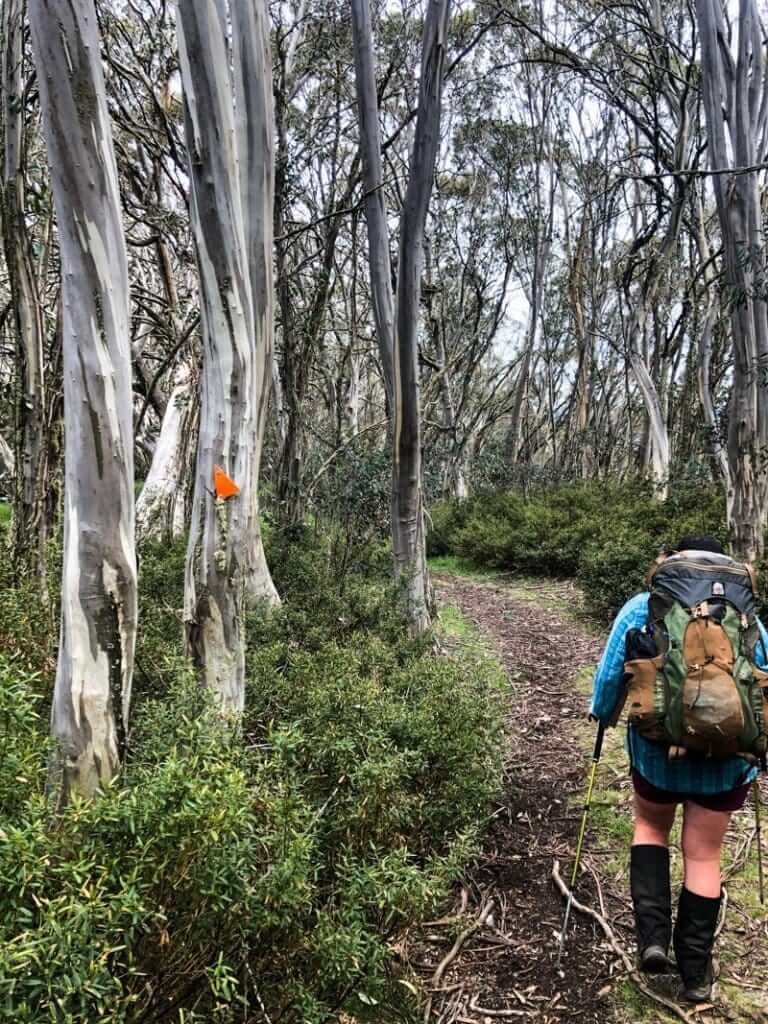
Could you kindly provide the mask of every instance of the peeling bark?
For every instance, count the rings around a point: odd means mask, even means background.
[[[115,161],[102,71],[94,0],[30,0],[29,13],[56,211],[62,264],[65,433],[65,510],[60,649],[52,712],[52,731],[57,747],[51,762],[50,787],[61,803],[73,792],[91,796],[117,772],[128,728],[137,613],[134,529],[132,405],[128,275]]]
[[[136,504],[136,531],[138,540],[171,540],[184,534],[190,515],[187,482],[194,474],[195,443],[199,418],[199,398],[196,381],[187,365],[182,365],[166,408],[149,472]]]
[[[231,0],[228,4],[205,0],[187,0],[177,5],[177,25],[190,168],[192,220],[200,282],[203,347],[202,398],[195,489],[185,580],[185,613],[188,646],[205,682],[226,709],[239,713],[244,703],[244,654],[243,621],[246,604],[257,596],[276,603],[277,596],[264,558],[258,519],[258,474],[269,389],[272,340],[272,271],[271,267],[273,171],[271,83],[267,10],[264,0]],[[215,497],[212,472],[218,464],[238,483],[241,493],[225,502]]]

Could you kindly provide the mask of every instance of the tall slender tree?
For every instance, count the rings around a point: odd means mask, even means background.
[[[396,573],[406,588],[408,618],[411,630],[418,634],[430,627],[422,483],[421,419],[420,413],[418,341],[422,270],[424,265],[424,233],[439,146],[441,104],[451,0],[429,0],[424,25],[418,111],[407,186],[400,221],[398,276],[396,299],[396,331],[393,355],[394,402],[392,520],[392,531]]]
[[[0,189],[3,239],[16,337],[19,381],[16,404],[16,438],[13,552],[18,567],[25,563],[44,583],[48,534],[47,489],[48,448],[45,427],[46,400],[44,374],[44,352],[45,330],[42,300],[28,232],[26,203],[27,179],[25,132],[26,112],[23,31],[24,0],[5,0],[2,6],[2,53],[0,62],[2,99],[3,155],[2,185]]]
[[[393,474],[392,483],[392,532],[395,572],[405,588],[408,624],[413,633],[425,632],[430,626],[422,485],[422,434],[418,351],[419,311],[424,260],[424,236],[440,138],[440,119],[450,0],[429,0],[424,25],[417,120],[400,223],[398,273],[394,325],[388,235],[382,199],[381,143],[377,112],[372,33],[368,0],[355,0],[352,7],[358,105],[367,199],[366,211],[375,324],[388,392],[391,372]],[[391,351],[392,370],[387,369]]]
[[[111,128],[107,108],[94,0],[30,0],[29,13],[58,227],[62,263],[65,430],[65,507],[61,628],[58,665],[52,711],[52,732],[57,745],[52,760],[51,787],[63,801],[74,791],[90,796],[118,770],[128,725],[137,615],[136,568],[134,541],[133,448],[128,273]]]
[[[240,711],[244,700],[244,654],[243,619],[248,600],[258,596],[275,603],[277,596],[264,556],[258,517],[258,484],[262,441],[269,390],[273,316],[271,273],[273,166],[270,57],[266,0],[184,0],[177,5],[177,20],[191,189],[192,220],[199,272],[203,345],[202,399],[195,488],[185,581],[185,615],[189,648],[207,684],[227,710]],[[238,485],[239,493],[224,499],[214,489],[214,472],[217,465]]]

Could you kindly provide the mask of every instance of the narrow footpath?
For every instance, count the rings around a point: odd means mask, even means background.
[[[511,682],[504,795],[496,808],[482,852],[457,892],[455,907],[409,936],[403,953],[432,994],[423,1019],[441,1024],[495,1024],[498,1020],[631,1024],[685,1020],[704,1024],[768,1022],[768,924],[757,898],[754,818],[751,807],[735,818],[725,860],[729,898],[719,949],[722,973],[718,1004],[692,1012],[690,1006],[677,1006],[674,979],[653,981],[650,994],[641,992],[629,975],[634,953],[627,870],[631,822],[631,793],[623,750],[623,729],[612,731],[601,766],[577,899],[603,917],[612,935],[587,913],[574,911],[559,969],[556,956],[565,903],[552,877],[554,864],[569,882],[582,804],[584,784],[594,730],[586,721],[591,675],[605,639],[577,617],[580,596],[572,585],[523,581],[477,581],[440,574],[436,580],[441,606],[456,607],[503,664]],[[673,869],[679,868],[679,852],[673,851]]]

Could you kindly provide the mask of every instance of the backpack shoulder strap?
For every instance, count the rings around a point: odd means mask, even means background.
[[[744,567],[747,571],[751,584],[753,593],[756,598],[758,595],[758,586],[756,569],[752,563],[744,562]]]
[[[660,553],[651,565],[646,575],[646,585],[650,588],[656,573],[660,567],[667,559],[667,555],[663,553]]]

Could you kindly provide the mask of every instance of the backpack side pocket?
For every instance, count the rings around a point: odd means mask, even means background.
[[[661,672],[664,660],[662,655],[651,658],[640,658],[625,663],[625,672],[628,676],[627,693],[628,721],[637,728],[641,735],[650,740],[663,741],[668,739],[664,724],[664,682]]]

